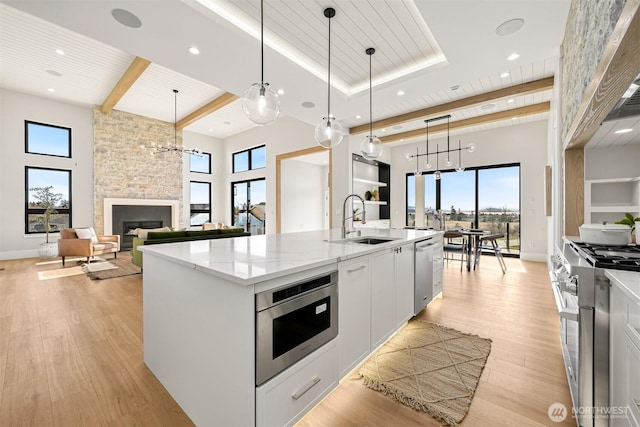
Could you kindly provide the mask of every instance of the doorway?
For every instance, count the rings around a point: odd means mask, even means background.
[[[276,156],[276,233],[329,229],[331,225],[331,151],[320,147],[313,147],[308,149],[300,150]]]

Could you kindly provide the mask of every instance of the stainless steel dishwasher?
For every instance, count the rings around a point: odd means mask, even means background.
[[[433,277],[434,267],[434,256],[438,241],[433,238],[429,238],[415,243],[415,261],[414,259],[415,278],[414,315],[416,315],[433,299],[434,293],[433,287],[434,283]]]

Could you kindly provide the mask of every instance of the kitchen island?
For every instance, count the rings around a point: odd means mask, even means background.
[[[408,320],[413,313],[413,256],[411,251],[415,242],[431,239],[441,242],[443,233],[423,230],[367,230],[364,234],[384,241],[369,245],[343,241],[338,230],[269,235],[158,245],[143,248],[145,269],[143,279],[144,357],[147,365],[196,425],[287,425],[298,419],[337,385],[338,381]],[[263,384],[256,387],[256,293],[339,271],[339,333],[337,337]]]

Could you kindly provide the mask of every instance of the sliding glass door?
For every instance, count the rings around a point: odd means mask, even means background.
[[[417,209],[424,209],[426,216],[426,226],[433,226],[433,211],[439,208],[444,215],[446,228],[477,228],[489,230],[493,233],[502,233],[506,236],[498,241],[504,253],[519,255],[520,251],[520,164],[510,164],[473,168],[467,168],[464,172],[442,171],[441,180],[435,180],[433,172],[425,174],[425,202],[423,207],[415,206],[415,176],[411,173],[406,175],[406,198],[407,202],[406,217],[406,226],[415,226],[415,213]]]
[[[249,180],[232,183],[232,211],[233,225],[244,229],[254,235],[265,233],[266,217],[266,180],[262,178],[263,179]]]

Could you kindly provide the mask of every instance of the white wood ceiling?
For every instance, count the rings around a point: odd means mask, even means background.
[[[326,113],[326,71],[328,19],[323,16],[324,7],[333,6],[338,12],[332,20],[332,84],[342,80],[345,92],[355,91],[364,84],[367,89],[351,95],[332,96],[333,110],[345,128],[369,122],[368,58],[363,49],[372,46],[377,50],[372,62],[374,84],[390,74],[410,73],[373,89],[373,121],[553,75],[569,0],[502,2],[486,0],[465,1],[359,0],[269,0],[265,2],[265,34],[297,54],[315,71],[309,72],[271,48],[265,48],[267,82],[274,76],[286,90],[282,97],[283,113],[314,125]],[[260,74],[247,62],[259,64],[259,42],[220,17],[203,12],[191,1],[138,2],[126,0],[117,3],[118,7],[131,9],[143,18],[143,32],[137,33],[113,22],[110,2],[18,1],[0,0],[0,87],[82,105],[100,105],[137,55],[153,62],[114,108],[170,122],[174,120],[173,88],[178,89],[178,120],[227,91],[239,95]],[[223,139],[252,127],[236,101],[185,128],[189,130]],[[513,47],[529,57],[506,63],[504,39],[488,38],[497,24],[521,13],[530,32],[512,40]],[[451,113],[453,121],[549,101],[550,91],[491,102],[493,108],[478,106]],[[243,15],[254,29],[259,28],[259,0],[197,0],[201,3],[212,1]],[[452,131],[452,135],[545,119],[549,116],[545,113]],[[381,136],[425,127],[423,121],[419,120],[377,133]],[[173,50],[178,46],[198,45],[204,53],[195,59]],[[449,63],[414,71],[426,62],[442,59],[445,54]],[[638,134],[622,134],[613,143],[638,140]],[[316,108],[300,108],[301,101],[314,101]],[[500,79],[497,70],[511,72],[509,77]],[[168,30],[166,22],[175,23],[175,30]],[[64,49],[65,56],[57,55],[55,49]],[[613,144],[601,138],[600,146]],[[396,94],[400,88],[407,93],[401,97]],[[478,61],[478,50],[486,60]],[[451,89],[454,83],[460,87],[455,92]],[[472,33],[482,27],[482,35]],[[472,22],[464,11],[474,15]],[[219,54],[208,58],[207,52]]]

